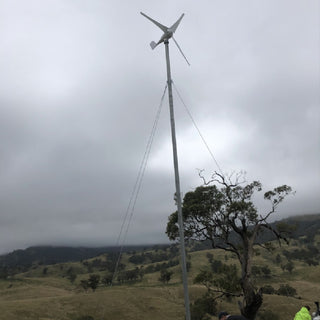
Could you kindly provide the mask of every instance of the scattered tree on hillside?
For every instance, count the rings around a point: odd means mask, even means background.
[[[67,276],[71,283],[73,284],[75,281],[77,277],[77,274],[73,272],[74,273],[71,273]]]
[[[95,291],[98,286],[98,285],[100,281],[100,275],[96,274],[92,274],[92,276],[91,274],[88,280],[88,284],[90,288],[94,291]]]
[[[287,296],[291,296],[292,297],[296,295],[297,293],[296,289],[287,284],[281,284],[279,289],[278,289],[276,293],[279,295]]]
[[[82,280],[80,281],[80,285],[87,293],[87,291],[89,287],[89,285],[88,280]]]
[[[156,252],[151,252],[153,251],[147,252],[143,252],[140,254],[134,254],[129,258],[129,262],[135,264],[153,263],[170,260],[176,258],[178,254],[173,250],[169,250],[169,252],[157,250]]]
[[[168,271],[167,269],[164,269],[160,271],[160,276],[159,281],[163,283],[168,283],[171,279],[171,277],[173,273],[172,271]]]
[[[106,274],[102,279],[101,281],[103,285],[107,286],[112,285],[113,275],[114,274]]]
[[[69,269],[68,267],[67,274],[67,278],[71,281],[69,282],[74,283],[77,277],[77,275],[73,268],[71,266]]]
[[[319,262],[314,259],[310,258],[306,258],[304,261],[309,265],[307,266],[318,266],[319,264]]]
[[[124,271],[122,271],[118,274],[117,279],[119,283],[132,282],[134,282],[138,280],[138,279],[142,280],[145,273],[144,268],[142,267],[140,268],[136,267],[136,268]]]
[[[254,319],[262,303],[262,292],[254,287],[251,276],[254,251],[254,245],[259,245],[267,249],[271,249],[265,244],[258,243],[257,238],[264,230],[269,230],[280,243],[281,238],[286,241],[283,235],[269,224],[267,220],[276,210],[279,204],[284,200],[286,196],[292,193],[291,187],[283,185],[265,193],[264,198],[270,202],[270,209],[266,214],[259,213],[252,201],[253,193],[262,191],[262,186],[260,182],[256,181],[245,185],[244,177],[242,173],[235,176],[225,176],[218,173],[214,173],[208,182],[204,179],[200,171],[200,176],[205,184],[186,194],[184,198],[182,211],[184,220],[185,236],[190,239],[203,241],[209,240],[213,248],[219,248],[234,253],[238,259],[241,267],[241,281],[240,283],[244,299],[241,307],[241,313],[250,320]],[[176,212],[170,215],[166,232],[170,239],[174,240],[179,237],[178,226],[178,214]]]
[[[7,279],[9,274],[8,269],[5,265],[4,267],[0,267],[0,279],[4,279],[3,280]]]
[[[281,256],[279,255],[281,254],[277,254],[276,258],[275,259],[276,264],[280,264],[282,260]]]
[[[294,264],[291,260],[289,261],[285,264],[280,267],[284,270],[286,270],[291,274],[294,268]]]
[[[306,263],[310,266],[315,266],[319,264],[318,260],[320,259],[320,252],[318,248],[312,244],[308,244],[305,248],[297,249],[295,249],[291,251],[284,250],[283,253],[288,260],[291,261],[294,259],[300,260]],[[289,272],[291,271],[287,268],[286,267],[285,263],[284,266],[283,270],[288,270]]]
[[[265,265],[261,267],[261,271],[262,275],[266,278],[269,278],[271,276],[271,272],[270,268],[266,265]]]
[[[85,280],[81,280],[80,282],[80,286],[87,292],[87,291],[90,287],[94,292],[98,286],[98,285],[100,281],[100,275],[96,274],[91,274],[93,275],[90,275],[89,279]]]
[[[276,290],[270,285],[266,285],[261,288],[263,293],[268,294],[275,294],[276,292]]]

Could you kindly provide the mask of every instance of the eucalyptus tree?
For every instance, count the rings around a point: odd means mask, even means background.
[[[261,243],[258,238],[264,230],[268,230],[281,245],[282,240],[287,242],[284,225],[280,230],[269,223],[270,216],[274,214],[279,205],[288,195],[293,193],[290,186],[284,185],[277,187],[270,191],[264,193],[264,199],[268,201],[270,206],[266,212],[259,212],[253,201],[254,195],[262,191],[262,185],[258,180],[247,184],[243,173],[226,176],[216,172],[211,177],[208,182],[200,171],[200,176],[203,180],[203,184],[192,191],[185,194],[182,207],[185,237],[189,239],[204,241],[209,240],[213,248],[218,248],[235,254],[241,266],[240,284],[243,301],[240,305],[241,313],[250,320],[254,319],[262,303],[262,290],[254,286],[252,279],[252,271],[254,252],[254,246],[258,245],[270,250],[270,243]],[[177,211],[169,216],[166,232],[170,240],[175,240],[179,237]]]

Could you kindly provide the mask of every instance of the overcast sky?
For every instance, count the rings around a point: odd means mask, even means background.
[[[184,16],[175,37],[191,64],[189,68],[172,41],[170,48],[173,80],[194,120],[224,173],[247,171],[247,181],[260,180],[266,190],[284,184],[291,185],[297,194],[287,199],[274,219],[299,214],[320,213],[320,96],[320,49],[320,4],[315,0],[218,1],[214,0],[185,1],[48,0],[0,0],[0,253],[40,244],[100,246],[116,244],[166,82],[165,54],[163,44],[152,51],[149,45],[150,41],[158,41],[162,34],[160,29],[140,15],[140,10],[169,27],[184,12]],[[165,231],[168,216],[176,209],[173,199],[175,189],[169,121],[168,100],[166,96],[149,159],[125,244],[167,242]],[[204,169],[208,177],[217,167],[176,94],[174,98],[182,193],[186,193],[201,184],[197,169]]]

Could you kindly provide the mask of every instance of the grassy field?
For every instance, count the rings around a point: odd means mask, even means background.
[[[115,320],[141,320],[146,319],[159,320],[184,319],[184,311],[183,294],[181,282],[180,266],[175,266],[169,269],[174,272],[169,284],[164,285],[159,282],[159,272],[146,274],[142,280],[128,285],[114,285],[113,287],[99,286],[94,293],[91,289],[86,292],[79,286],[81,279],[88,278],[89,274],[80,262],[43,266],[36,266],[26,273],[17,275],[10,279],[0,281],[0,320],[83,320],[87,319],[102,320],[110,319]],[[306,303],[313,307],[313,302],[320,299],[320,266],[309,266],[305,263],[300,261],[294,261],[295,268],[291,273],[282,270],[280,266],[274,263],[275,256],[281,249],[271,254],[264,252],[257,256],[256,265],[267,265],[271,270],[271,276],[267,278],[258,278],[256,282],[258,286],[267,284],[277,288],[282,284],[288,284],[297,290],[297,297],[288,297],[276,295],[264,295],[264,302],[260,312],[271,311],[279,315],[281,319],[293,319],[295,313]],[[193,283],[193,279],[201,269],[208,268],[207,252],[214,254],[214,258],[229,264],[237,263],[235,259],[218,250],[207,250],[189,253],[191,264],[189,275],[190,300],[193,301],[205,292],[205,287]],[[218,310],[226,310],[238,314],[237,299],[227,302],[223,300],[218,301]],[[63,274],[70,267],[80,273],[73,285]],[[128,255],[124,255],[128,269],[136,266],[128,263]],[[103,275],[103,271],[94,270],[94,272]],[[43,268],[47,268],[45,274]]]

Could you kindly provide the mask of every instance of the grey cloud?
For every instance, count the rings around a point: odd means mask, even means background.
[[[279,215],[320,212],[320,205],[316,194],[319,187],[319,68],[318,27],[319,15],[316,0],[302,4],[298,1],[246,3],[232,2],[227,4],[204,1],[200,5],[182,1],[157,4],[142,0],[137,3],[122,4],[114,2],[57,1],[48,5],[38,0],[27,4],[20,2],[1,2],[0,7],[1,28],[0,123],[1,152],[0,167],[0,252],[37,244],[114,245],[116,241],[166,82],[166,76],[163,46],[151,51],[148,43],[161,37],[161,31],[138,13],[143,11],[165,24],[175,20],[182,12],[187,13],[175,36],[191,63],[189,68],[174,45],[170,46],[173,80],[223,170],[247,170],[249,179],[259,179],[267,189],[283,183],[291,184],[298,193],[280,209]],[[175,210],[173,199],[174,187],[168,108],[166,98],[128,235],[129,243],[152,243],[166,241],[165,228],[168,215]],[[196,168],[212,172],[216,167],[201,141],[176,93],[174,97],[182,189],[184,193],[200,184]]]

